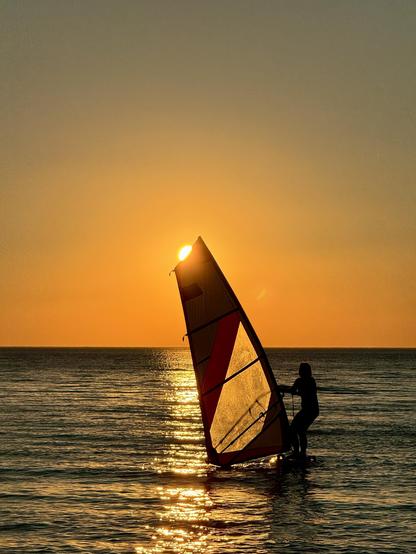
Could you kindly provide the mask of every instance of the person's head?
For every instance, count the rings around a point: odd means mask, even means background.
[[[310,364],[305,362],[302,362],[299,367],[299,376],[302,377],[310,377],[312,376],[312,372]]]

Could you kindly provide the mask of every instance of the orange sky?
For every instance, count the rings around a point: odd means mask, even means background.
[[[185,328],[174,275],[168,277],[180,246],[202,236],[216,258],[266,346],[416,346],[416,76],[414,56],[416,49],[416,7],[415,3],[365,2],[361,3],[327,2],[268,3],[118,2],[44,3],[2,3],[1,87],[0,212],[1,281],[0,345],[74,345],[133,346],[180,345]]]

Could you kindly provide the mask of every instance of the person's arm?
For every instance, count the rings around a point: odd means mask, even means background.
[[[278,385],[279,391],[285,393],[289,393],[293,395],[297,394],[298,395],[299,394],[298,387],[298,379],[297,379],[292,386],[286,385]]]
[[[291,393],[292,387],[288,385],[284,385],[280,384],[278,387],[279,391],[285,393]]]

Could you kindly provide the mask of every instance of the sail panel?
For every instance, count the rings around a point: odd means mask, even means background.
[[[228,382],[222,388],[220,397],[210,431],[214,448],[220,453],[241,450],[261,431],[263,425],[262,416],[267,411],[271,394],[267,381],[264,377],[264,373],[261,364],[257,362]]]
[[[287,418],[283,402],[263,348],[234,293],[202,239],[198,238],[190,255],[176,266],[175,270],[181,297],[198,388],[208,456],[210,462],[223,465],[283,451],[289,448]]]
[[[212,423],[214,415],[217,409],[218,401],[222,392],[222,388],[221,383],[225,380],[231,357],[239,323],[238,314],[234,312],[223,318],[216,324],[216,334],[215,341],[207,368],[204,374],[201,390],[204,400],[209,425]]]

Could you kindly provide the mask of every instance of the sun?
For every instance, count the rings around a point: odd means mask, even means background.
[[[178,257],[180,261],[183,261],[189,255],[192,250],[192,246],[190,245],[186,245],[182,247],[181,247],[178,253]]]

